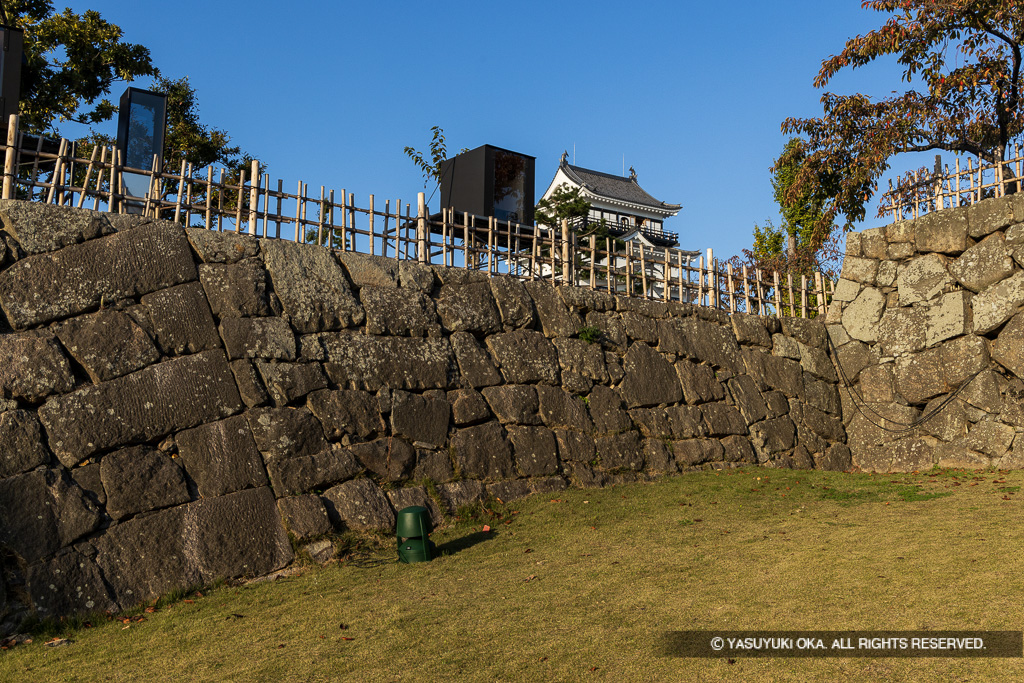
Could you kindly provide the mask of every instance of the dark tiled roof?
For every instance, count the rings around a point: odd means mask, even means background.
[[[634,177],[622,177],[591,170],[572,165],[563,160],[561,166],[569,177],[575,180],[581,185],[594,194],[614,200],[624,201],[667,211],[679,211],[681,205],[667,203],[658,200],[641,188]]]

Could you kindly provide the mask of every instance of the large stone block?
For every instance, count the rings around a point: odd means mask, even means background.
[[[622,406],[622,399],[616,391],[601,385],[595,385],[588,398],[588,407],[597,434],[619,432],[632,429],[633,425],[627,413]]]
[[[1001,233],[997,233],[970,247],[950,265],[949,271],[963,286],[974,292],[978,292],[1004,279],[1012,274],[1014,265],[1010,250],[1006,247],[1004,237]]]
[[[241,400],[222,350],[214,350],[157,364],[126,376],[50,399],[39,409],[39,416],[48,433],[50,447],[62,462],[70,467],[96,452],[137,442],[149,441],[173,432],[230,416],[241,409]]]
[[[451,334],[450,340],[461,372],[463,386],[475,388],[496,385],[502,383],[502,376],[495,367],[488,353],[478,343],[471,333],[465,332]]]
[[[911,308],[890,308],[884,311],[877,326],[877,339],[884,355],[894,355],[921,351],[927,346],[928,332],[928,323],[930,311],[917,307]],[[955,324],[955,309],[944,322],[941,316],[937,318],[934,328],[937,334],[950,330]]]
[[[1000,332],[996,340],[991,343],[991,358],[1019,378],[1024,378],[1024,313],[1019,313],[1012,318]]]
[[[642,342],[634,342],[624,357],[624,367],[625,375],[618,389],[628,407],[646,406],[679,402],[683,397],[680,382],[671,364],[657,351]]]
[[[1018,272],[995,285],[988,288],[974,296],[972,301],[974,328],[975,334],[985,334],[997,328],[1012,317],[1024,302],[1024,270]]]
[[[563,372],[573,372],[588,379],[592,383],[607,383],[609,379],[603,351],[599,343],[589,343],[581,339],[555,338],[553,342],[558,351],[559,362]]]
[[[375,255],[371,255],[350,251],[344,251],[336,254],[355,286],[361,288],[368,286],[391,287],[397,287],[400,278],[399,265],[396,259]]]
[[[699,362],[703,361],[716,368],[727,370],[735,374],[742,372],[742,362],[739,347],[730,329],[715,323],[708,322],[695,318],[687,318],[679,320],[670,321],[671,325],[659,329],[659,335],[674,328],[681,334],[685,342],[670,334],[671,340],[668,344],[662,336],[660,350],[684,355]]]
[[[429,480],[436,483],[451,481],[455,476],[454,468],[448,451],[435,451],[420,449],[417,453],[417,462],[413,474],[413,480]]]
[[[414,486],[402,488],[392,489],[386,493],[394,511],[399,512],[408,507],[419,506],[427,509],[432,523],[435,527],[440,525],[443,521],[443,511],[424,486]]]
[[[624,433],[596,438],[596,445],[600,465],[604,470],[625,469],[636,471],[641,471],[644,466],[642,445],[639,433],[635,431],[629,431]]]
[[[970,236],[977,239],[1003,229],[1015,222],[1013,200],[1012,196],[998,198],[990,198],[972,205],[967,210]]]
[[[968,246],[968,231],[969,233],[967,206],[929,213],[916,221],[915,230],[915,244],[918,252],[938,252],[950,254],[958,254],[964,251]]]
[[[268,462],[278,458],[296,457],[315,454],[327,448],[327,444],[320,424],[307,408],[253,408],[245,414],[257,446]]]
[[[703,412],[699,406],[669,406],[665,411],[672,429],[672,434],[675,439],[687,439],[708,436],[708,426],[704,419]]]
[[[796,427],[787,415],[779,418],[770,419],[751,425],[749,429],[751,442],[758,456],[758,462],[766,462],[775,456],[794,447],[796,438]]]
[[[506,424],[540,425],[542,421],[539,412],[539,400],[534,386],[528,385],[504,385],[484,388],[481,393],[490,406],[491,410],[501,423]]]
[[[266,318],[227,318],[221,321],[220,333],[230,359],[258,358],[291,361],[296,359],[295,335],[285,319],[270,317]]]
[[[779,319],[783,335],[792,338],[805,345],[818,349],[825,350],[827,347],[825,326],[819,320],[787,317],[783,317]]]
[[[500,424],[495,421],[476,426],[458,429],[451,440],[454,461],[458,470],[463,476],[478,479],[497,480],[511,477],[513,473],[511,451]]]
[[[360,464],[382,480],[394,482],[406,478],[412,470],[416,459],[415,449],[405,440],[395,437],[386,437],[370,442],[351,445],[350,450]]]
[[[367,478],[342,483],[326,491],[323,495],[330,516],[335,524],[342,524],[345,528],[359,531],[377,530],[382,531],[392,531],[395,526],[395,514],[383,492]]]
[[[559,382],[558,354],[555,345],[542,334],[536,331],[522,329],[511,332],[490,335],[486,340],[486,344],[507,382],[516,384],[537,382],[555,385]]]
[[[458,372],[453,351],[446,338],[413,338],[379,337],[342,332],[307,335],[301,338],[302,355],[305,360],[326,360],[325,368],[332,382],[341,387],[376,391],[383,387],[394,389],[418,390],[455,388]]]
[[[744,435],[748,432],[746,423],[741,414],[735,407],[720,403],[710,403],[700,406],[705,422],[708,426],[709,434],[717,437],[729,435]]]
[[[871,287],[865,287],[853,302],[846,306],[842,314],[842,323],[848,334],[855,339],[866,342],[875,342],[878,337],[878,323],[885,307],[885,297],[878,289]]]
[[[941,255],[932,253],[914,258],[900,265],[898,269],[897,286],[901,305],[906,306],[916,303],[929,301],[938,297],[945,291],[949,290],[956,281],[947,270],[947,259]]]
[[[524,476],[545,476],[555,474],[558,470],[556,442],[554,435],[550,429],[540,427],[511,426],[507,428],[509,439],[512,443],[515,462],[520,473]]]
[[[859,384],[859,390],[865,401],[876,403],[887,403],[895,400],[895,385],[893,369],[893,364],[874,365],[863,370],[860,375]]]
[[[261,246],[262,254],[275,291],[293,327],[301,334],[336,330],[361,324],[365,314],[352,292],[342,267],[329,250],[314,246],[293,244],[278,240],[264,240]]]
[[[765,319],[761,316],[734,313],[730,318],[735,336],[739,344],[753,344],[770,348],[772,344],[770,335],[765,324]]]
[[[536,387],[539,404],[539,414],[545,425],[549,427],[564,427],[587,433],[593,432],[594,426],[588,414],[585,402],[560,388],[541,385]]]
[[[709,365],[697,364],[685,359],[680,359],[675,364],[676,373],[683,392],[683,396],[687,404],[695,404],[724,399],[724,390],[722,385]]]
[[[112,230],[103,213],[22,200],[0,200],[0,222],[7,233],[14,237],[27,255],[49,252],[109,234]]]
[[[671,438],[672,434],[671,422],[666,409],[661,407],[652,408],[634,408],[629,411],[629,415],[644,437],[654,439]]]
[[[315,489],[321,489],[351,478],[363,471],[363,467],[349,450],[339,445],[333,445],[315,454],[276,459],[269,462],[266,468],[276,496],[296,495]]]
[[[329,439],[339,440],[346,434],[366,439],[385,432],[385,423],[380,414],[377,400],[375,396],[366,392],[355,390],[320,390],[310,394],[307,401],[308,408],[322,424],[324,432]]]
[[[26,472],[48,462],[50,455],[42,440],[40,425],[34,413],[22,410],[0,411],[0,479]]]
[[[402,288],[414,291],[419,291],[429,294],[433,291],[436,280],[435,274],[433,269],[428,263],[421,263],[414,261],[403,260],[398,262],[399,283]]]
[[[61,351],[54,337],[29,334],[0,334],[0,399],[15,398],[35,402],[55,393],[70,391],[74,385],[74,380],[69,362]]]
[[[19,329],[75,315],[97,307],[105,300],[110,301],[141,295],[196,279],[197,273],[188,244],[181,229],[151,225],[66,247],[56,252],[28,257],[19,261],[0,273],[0,303],[12,327]]]
[[[484,501],[486,496],[486,489],[484,484],[477,481],[466,480],[443,484],[438,488],[441,498],[447,512],[451,514],[457,514],[459,509],[468,506]]]
[[[263,487],[198,501],[113,526],[94,543],[97,550],[96,560],[120,607],[125,608],[150,600],[174,588],[212,582],[220,578],[263,575],[283,567],[293,559],[293,553],[269,488]]]
[[[290,496],[278,499],[277,505],[288,531],[298,540],[308,540],[329,533],[332,529],[327,512],[319,496],[311,494],[304,495]]]
[[[822,454],[815,455],[815,468],[828,471],[849,471],[852,467],[852,454],[849,448],[846,444],[833,444]]]
[[[275,405],[280,406],[286,405],[304,397],[314,391],[325,389],[328,385],[327,378],[321,366],[316,363],[293,363],[257,360],[255,363],[263,379],[263,383]]]
[[[933,305],[925,312],[925,343],[929,346],[933,346],[948,339],[971,333],[973,325],[973,315],[971,301],[972,297],[969,292],[959,291],[943,294],[937,305]]]
[[[223,495],[247,488],[254,488],[267,485],[267,478],[262,461],[246,417],[240,415],[180,432],[174,437],[179,453],[189,476],[196,484],[199,495],[205,498]]]
[[[799,341],[800,359],[801,367],[807,372],[823,380],[831,382],[837,382],[838,380],[832,361],[827,353],[819,347],[818,348],[809,346]]]
[[[366,319],[366,333],[374,335],[412,336],[416,337],[440,335],[440,327],[433,300],[422,292],[385,286],[365,286],[359,291],[360,299],[365,311]]]
[[[537,281],[524,283],[533,301],[541,326],[544,335],[548,337],[574,337],[582,326],[582,321],[577,313],[569,309],[562,298],[559,291],[562,287],[553,287],[548,283]]]
[[[259,240],[252,236],[230,232],[221,232],[198,228],[191,228],[185,227],[187,238],[203,263],[221,263],[232,264],[244,259],[256,257],[260,254]]]
[[[96,507],[87,499],[82,490],[63,470],[45,469],[17,475],[0,480],[0,543],[30,565],[96,529],[101,522]]]
[[[512,277],[496,277],[489,279],[489,285],[504,326],[508,330],[532,327],[535,319],[533,302],[522,281]]]
[[[128,315],[116,310],[102,310],[94,314],[73,319],[56,327],[57,335],[65,347],[79,364],[83,366],[93,382],[97,383],[122,376],[156,362],[160,355],[150,338]]]
[[[159,291],[142,297],[141,301],[150,318],[155,334],[157,344],[166,355],[178,355],[198,352],[221,347],[221,341],[202,287],[198,282],[192,282]]]
[[[219,318],[232,317],[252,317],[267,316],[272,314],[267,295],[266,272],[258,258],[247,258],[231,264],[204,264],[199,266],[199,278],[208,300],[213,314]]]
[[[687,440],[673,442],[673,452],[676,462],[680,469],[694,468],[706,463],[719,462],[723,459],[725,452],[724,448],[720,441],[709,439],[689,439]]]
[[[431,446],[440,447],[446,444],[451,410],[446,398],[413,394],[401,391],[394,391],[391,416],[392,432],[396,435],[405,437],[414,442],[422,442]]]
[[[803,392],[803,371],[801,365],[795,360],[772,355],[752,347],[743,349],[743,358],[747,373],[758,385],[760,390],[775,389],[782,391],[788,397],[800,397]]]
[[[728,380],[728,388],[734,403],[739,410],[748,425],[765,419],[768,414],[768,408],[753,379],[746,375],[740,375]]]
[[[561,429],[554,429],[554,433],[558,446],[558,454],[562,463],[573,462],[579,462],[588,463],[594,459],[596,446],[594,439],[589,434],[585,434],[571,430]]]
[[[492,415],[487,403],[482,394],[472,389],[460,389],[449,393],[447,398],[451,406],[452,418],[456,425],[463,426],[486,420]]]
[[[871,286],[875,285],[876,276],[878,268],[879,261],[872,258],[862,258],[851,256],[847,256],[843,262],[841,277],[845,279]]]
[[[241,397],[247,407],[263,406],[270,402],[270,398],[264,386],[257,370],[253,362],[247,359],[240,359],[229,363]]]
[[[630,340],[641,341],[657,346],[658,342],[658,329],[656,320],[633,311],[625,311],[620,314],[620,319],[622,323],[623,329]]]
[[[452,332],[473,332],[487,334],[501,331],[502,326],[500,317],[488,282],[461,284],[446,284],[441,288],[437,301],[437,311],[444,328]]]
[[[933,413],[944,400],[946,396],[940,396],[935,398],[926,405],[923,411],[923,415],[933,415],[921,424],[921,429],[928,434],[945,442],[954,441],[966,435],[969,425],[965,412],[961,403],[955,400],[947,404],[940,410]]]
[[[112,518],[119,519],[136,514],[187,502],[190,498],[182,471],[169,455],[146,446],[136,446],[105,454],[100,462],[100,473],[106,496],[106,510]]]
[[[101,611],[117,611],[118,606],[108,591],[100,571],[93,558],[88,544],[81,544],[81,550],[77,547],[62,551],[46,561],[33,565],[28,569],[27,580],[29,593],[38,617],[55,619],[81,613],[93,613]]]

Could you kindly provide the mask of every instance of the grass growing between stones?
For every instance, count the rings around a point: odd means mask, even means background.
[[[413,680],[507,681],[650,680],[838,681],[1024,680],[1024,660],[1016,659],[702,659],[660,657],[658,639],[667,630],[703,629],[886,630],[1022,629],[1020,602],[1024,595],[1024,532],[1018,491],[1024,473],[946,471],[906,475],[870,475],[747,469],[687,474],[650,483],[536,496],[434,533],[434,540],[450,553],[427,564],[397,565],[393,545],[326,568],[310,567],[295,576],[243,586],[222,586],[138,614],[144,621],[107,621],[61,633],[72,644],[50,648],[42,635],[0,654],[0,680],[59,681],[205,680],[372,681]]]

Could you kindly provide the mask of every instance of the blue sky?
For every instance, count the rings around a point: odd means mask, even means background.
[[[406,144],[426,151],[432,124],[444,127],[450,152],[487,143],[536,156],[537,196],[546,188],[565,149],[578,165],[615,174],[634,166],[642,186],[658,198],[684,207],[665,227],[680,234],[682,249],[712,249],[723,258],[751,245],[753,224],[778,219],[768,169],[786,141],[778,126],[786,116],[819,116],[821,93],[811,85],[822,59],[840,50],[846,39],[880,25],[884,15],[860,9],[860,0],[739,0],[728,3],[668,2],[521,2],[514,3],[378,0],[371,2],[243,1],[56,0],[77,12],[94,9],[125,30],[124,40],[149,46],[155,64],[169,77],[188,76],[198,94],[202,122],[229,131],[235,143],[267,164],[272,179],[283,178],[287,188],[301,181],[356,193],[358,205],[366,206],[367,195],[410,202],[425,188],[419,172],[402,152]],[[898,68],[890,61],[835,79],[831,90],[883,96],[901,87]],[[897,172],[919,165],[916,159],[896,158]],[[883,224],[870,208],[863,228]],[[115,101],[125,86],[115,85]]]

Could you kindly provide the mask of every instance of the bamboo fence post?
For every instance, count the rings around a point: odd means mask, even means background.
[[[781,304],[781,291],[779,274],[777,270],[773,271],[774,287],[775,298],[776,316],[781,318],[783,315],[783,308]]]
[[[712,274],[714,289],[714,307],[718,309],[722,308],[722,298],[720,295],[722,289],[720,263],[718,259],[714,257]]]
[[[970,203],[972,206],[975,202],[975,188],[974,175],[973,162],[971,158],[968,158],[968,167],[967,171],[969,179],[970,195]]]
[[[297,243],[304,241],[303,237],[300,241],[301,229],[302,231],[301,222],[302,198],[303,190],[303,181],[300,180],[297,187],[295,221],[294,239],[293,241]]]
[[[192,204],[193,176],[194,170],[193,165],[190,161],[187,168],[186,176],[184,212],[185,214],[184,223],[185,227],[190,225]]]
[[[347,231],[348,227],[348,217],[349,213],[348,208],[348,195],[347,190],[343,189],[342,192],[342,217],[341,234],[342,236],[341,251],[347,251],[348,239]]]
[[[112,147],[112,158],[111,175],[109,185],[110,190],[109,195],[108,212],[113,213],[117,204],[116,198],[118,191],[118,187],[120,179],[120,173],[121,151],[115,147]]]
[[[62,167],[64,154],[66,149],[67,139],[61,138],[58,149],[57,157],[54,162],[54,168],[51,177],[50,186],[45,203],[49,204],[53,202],[56,196],[56,190],[58,182],[58,173],[63,176],[63,169]]]
[[[94,198],[94,203],[93,210],[98,211],[101,197],[102,182],[105,170],[107,146],[102,146],[100,151],[99,170],[97,174],[96,187],[96,192]]]
[[[704,280],[705,276],[704,271],[704,256],[700,256],[698,260],[698,281],[696,306],[703,306],[704,292]]]
[[[158,155],[154,154],[152,159],[151,168],[148,191],[145,196],[145,201],[143,215],[149,217],[151,207],[153,199],[153,192],[155,179],[155,175],[158,162]]]
[[[642,298],[648,298],[648,282],[645,255],[645,246],[643,242],[639,242],[640,250],[641,285],[643,289]]]
[[[307,237],[305,233],[306,227],[308,224],[307,218],[308,196],[308,183],[302,183],[302,191],[300,203],[301,211],[301,224],[302,228],[301,232],[303,244],[307,242]]]
[[[790,307],[790,317],[798,318],[797,308],[794,290],[793,276],[791,272],[787,274],[787,283]]]
[[[178,223],[180,219],[184,187],[185,173],[187,163],[185,159],[182,159],[180,168],[178,188],[176,196],[174,218],[174,222]]]
[[[605,238],[606,256],[606,288],[609,293],[613,292],[613,265],[612,243],[610,238]]]
[[[83,182],[82,191],[79,196],[79,199],[77,203],[77,208],[82,208],[87,195],[87,187],[92,174],[99,150],[100,146],[98,145],[94,145]],[[5,177],[5,193],[7,192],[7,185],[6,174]],[[5,165],[5,175],[6,173],[6,163]],[[5,194],[4,197],[8,198]]]
[[[281,231],[283,204],[284,189],[283,188],[283,179],[279,179],[277,185],[275,216],[275,238],[281,239]]]
[[[400,198],[396,199],[395,208],[396,209],[394,217],[394,235],[395,243],[394,241],[395,259],[399,258],[401,214],[401,210],[402,202]]]
[[[679,294],[679,301],[682,303],[687,303],[689,286],[684,288],[684,260],[682,250],[678,252],[678,270],[677,283]],[[688,272],[687,274],[687,285],[688,283]]]
[[[590,260],[589,269],[589,273],[590,289],[596,289],[596,279],[595,264],[597,252],[596,247],[596,235],[592,234],[589,237]]]
[[[243,216],[244,189],[247,178],[247,171],[243,169],[239,171],[237,191],[235,201],[235,232],[240,233],[242,228]]]
[[[212,165],[208,165],[206,186],[205,209],[205,227],[208,231],[212,229],[212,205],[213,183],[213,170]]]
[[[449,268],[449,242],[452,238],[454,218],[454,207],[442,208],[442,265]],[[454,254],[452,254],[451,262],[454,262]]]
[[[745,309],[745,313],[751,314],[750,284],[749,279],[748,266],[744,264],[741,271],[743,287],[743,296]]]
[[[356,227],[356,218],[355,193],[348,193],[348,215],[349,213],[348,221],[351,243],[349,251],[357,252],[358,231]]]
[[[321,185],[320,202],[318,212],[317,235],[317,246],[324,246],[323,234],[324,228],[325,200],[326,196],[325,191],[325,186]]]
[[[469,269],[470,259],[469,243],[470,227],[470,222],[469,213],[464,211],[463,214],[463,269]]]
[[[219,172],[219,176],[217,205],[217,228],[218,232],[223,232],[223,209],[225,185],[225,169],[222,167]]]
[[[16,165],[15,161],[18,121],[18,114],[12,114],[9,119],[7,133],[7,146],[5,151],[4,176],[2,195],[3,199],[14,199],[14,177]],[[96,148],[94,146],[94,159]]]
[[[417,261],[427,263],[426,246],[426,206],[425,193],[419,192],[417,198],[418,211],[417,214]]]
[[[374,209],[375,205],[375,199],[372,193],[369,197],[369,223],[368,227],[369,237],[369,255],[375,255],[375,213]]]
[[[815,271],[814,275],[815,279],[814,283],[816,299],[816,308],[818,315],[825,315],[825,298],[823,280],[822,275],[820,271]]]
[[[997,197],[1005,196],[1003,184],[1003,163],[1001,159],[994,163],[995,168],[994,181],[997,185],[993,194]]]
[[[270,200],[271,196],[269,172],[262,175],[262,184],[264,201],[263,204],[264,208],[263,215],[263,228],[262,237],[267,239],[269,231]]]
[[[733,267],[731,263],[726,263],[726,287],[728,295],[730,313],[736,313],[734,284],[733,277]]]
[[[489,276],[493,275],[495,239],[495,229],[496,221],[494,217],[490,216],[488,220],[487,247],[487,271]]]
[[[959,157],[955,157],[955,184],[953,204],[955,208],[960,206],[960,188],[961,176],[960,161]]]
[[[807,285],[808,283],[806,274],[801,274],[801,283],[800,287],[801,291],[801,318],[808,318],[807,293]]]
[[[37,137],[37,142],[33,164],[33,168],[31,180],[30,195],[30,200],[35,196],[36,184],[38,180],[39,165],[43,142],[43,137],[40,133]],[[113,146],[111,149],[112,161],[113,163]]]
[[[386,198],[383,214],[383,225],[381,238],[382,242],[382,256],[387,257],[388,247],[389,222],[390,220],[390,200]]]
[[[626,241],[626,248],[625,260],[626,270],[626,283],[625,290],[626,296],[632,296],[632,258],[632,241]]]
[[[249,211],[249,220],[248,233],[253,236],[258,236],[257,224],[258,218],[258,206],[261,175],[259,168],[259,161],[253,159],[251,163],[250,182]]]

